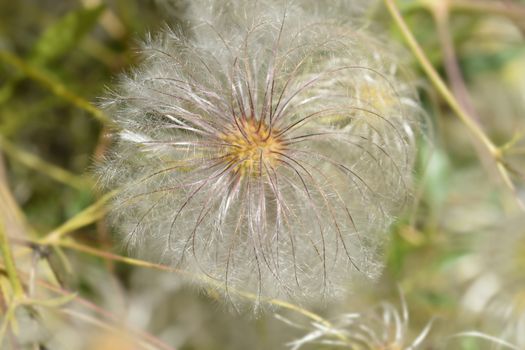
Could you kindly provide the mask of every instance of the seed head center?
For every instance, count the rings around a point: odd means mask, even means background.
[[[241,120],[235,130],[228,133],[220,138],[227,143],[225,158],[227,162],[233,164],[234,172],[244,175],[256,176],[266,172],[266,168],[275,167],[281,153],[284,149],[284,144],[277,131],[268,127],[265,123],[261,123],[256,120]]]

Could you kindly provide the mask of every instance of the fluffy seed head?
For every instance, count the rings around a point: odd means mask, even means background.
[[[475,248],[472,255],[466,257],[462,263],[465,267],[457,271],[469,269],[474,272],[473,276],[469,276],[468,287],[462,299],[462,306],[467,315],[476,316],[481,330],[498,336],[501,340],[516,344],[516,348],[525,348],[525,274],[525,221],[522,216],[517,216],[491,226],[486,232],[477,231]]]
[[[332,321],[330,326],[314,322],[309,325],[302,325],[279,316],[276,316],[286,323],[296,328],[310,330],[303,337],[287,344],[291,350],[297,350],[316,345],[336,347],[340,349],[365,350],[413,350],[429,348],[425,341],[432,327],[433,320],[429,321],[416,337],[412,337],[408,309],[404,298],[401,294],[401,309],[397,309],[394,304],[384,301],[369,311],[342,314]]]
[[[266,171],[268,167],[273,168],[277,167],[279,161],[284,161],[279,157],[285,151],[285,141],[280,136],[278,130],[272,129],[265,124],[262,119],[258,121],[253,118],[247,119],[242,118],[236,125],[236,129],[227,131],[224,135],[218,137],[225,142],[225,146],[223,162],[233,165],[232,172],[237,174],[241,179],[246,176],[261,176]]]
[[[341,294],[356,276],[374,277],[379,274],[381,248],[394,215],[408,201],[415,147],[414,139],[418,129],[418,112],[413,89],[399,78],[398,69],[389,49],[368,34],[323,16],[321,12],[310,13],[305,7],[273,1],[196,1],[188,13],[201,13],[209,21],[196,25],[185,37],[170,31],[147,41],[143,48],[144,62],[123,80],[109,102],[112,113],[121,129],[112,155],[101,168],[107,187],[121,187],[112,217],[128,244],[143,258],[160,260],[216,280],[232,297],[238,288],[262,296],[301,300],[316,300]]]

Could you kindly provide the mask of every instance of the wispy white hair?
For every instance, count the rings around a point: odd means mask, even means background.
[[[414,89],[400,77],[396,60],[389,48],[368,33],[356,30],[336,17],[328,17],[320,10],[310,11],[309,7],[277,1],[198,1],[190,4],[189,17],[195,24],[187,37],[170,30],[147,40],[143,47],[144,62],[124,79],[109,101],[110,110],[121,129],[113,154],[101,169],[107,186],[121,188],[113,213],[115,223],[129,247],[135,248],[141,257],[159,260],[215,280],[232,299],[239,289],[264,297],[276,297],[301,301],[316,301],[341,295],[356,276],[376,277],[381,271],[381,249],[388,236],[388,228],[397,213],[409,200],[419,114]]]

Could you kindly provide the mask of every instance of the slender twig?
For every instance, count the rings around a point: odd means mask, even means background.
[[[479,118],[477,115],[461,71],[450,32],[449,28],[450,24],[449,18],[450,10],[450,1],[443,1],[441,6],[434,6],[430,8],[437,27],[439,41],[440,41],[444,57],[444,67],[453,92],[456,97],[467,113],[477,122],[479,122]]]
[[[9,328],[9,325],[15,314],[15,311],[18,305],[17,306],[16,302],[12,302],[8,307],[3,318],[2,322],[0,326],[0,345],[4,344],[4,339],[7,332]]]
[[[86,111],[97,120],[105,124],[109,123],[109,118],[99,109],[83,98],[74,93],[67,87],[43,71],[29,64],[14,54],[7,51],[0,51],[0,60],[8,64],[17,68],[30,78],[40,83],[48,88],[56,95],[62,98],[77,107]]]
[[[36,284],[41,287],[51,292],[61,295],[63,298],[57,298],[53,300],[63,300],[78,304],[95,313],[102,318],[115,324],[121,320],[118,316],[90,301],[81,297],[73,292],[40,279],[36,279]],[[165,343],[160,339],[145,331],[126,327],[125,330],[149,343],[159,349],[166,350],[175,350],[177,349]],[[19,276],[23,279],[28,280],[30,276],[21,272]],[[37,299],[32,304],[40,305],[43,303]],[[21,304],[31,304],[32,300],[28,300]],[[0,264],[0,271],[5,269],[5,265]],[[19,302],[16,306],[20,305]]]
[[[415,38],[399,11],[394,0],[384,0],[385,3],[390,13],[401,32],[407,44],[433,85],[466,127],[475,138],[480,143],[484,150],[495,163],[497,171],[505,185],[509,188],[521,209],[525,211],[525,205],[516,194],[516,190],[508,172],[504,165],[501,161],[502,157],[501,152],[497,146],[495,146],[471,115],[465,110],[450,91],[433,66]]]
[[[189,278],[198,280],[214,287],[223,288],[222,285],[204,276],[192,274],[186,271],[163,265],[118,255],[77,243],[71,240],[64,239],[64,235],[84,226],[92,223],[97,220],[105,213],[104,204],[113,197],[115,193],[109,193],[94,204],[72,218],[58,228],[54,230],[43,239],[33,243],[41,245],[49,245],[71,249],[108,260],[124,263],[130,265],[146,268],[154,269],[167,272],[172,272]],[[229,292],[251,300],[259,300],[275,306],[277,306],[292,310],[305,316],[328,327],[332,327],[331,323],[318,315],[300,307],[285,301],[277,299],[262,299],[254,294],[239,290],[229,289]]]
[[[463,108],[457,101],[430,62],[405,22],[393,0],[384,0],[393,18],[401,31],[403,36],[409,47],[417,59],[422,68],[438,91],[469,130],[486,148],[491,155],[497,154],[497,149],[479,126]]]
[[[502,15],[516,19],[525,19],[525,6],[519,4],[514,2],[512,3],[503,3],[495,1],[477,0],[455,0],[450,2],[450,6],[451,10],[458,11],[478,12]]]
[[[0,135],[0,146],[5,152],[8,155],[13,159],[32,169],[36,170],[44,174],[57,181],[77,189],[85,189],[93,184],[89,179],[78,176],[64,169],[49,163],[36,156],[17,147],[9,141]]]
[[[525,6],[514,2],[510,3],[502,3],[497,1],[477,0],[455,0],[451,1],[443,0],[436,1],[430,0],[420,0],[418,1],[412,1],[404,4],[400,4],[399,7],[404,13],[422,9],[428,9],[431,7],[435,6],[441,2],[447,1],[450,11],[455,12],[464,12],[497,15],[505,16],[515,20],[525,19]]]
[[[59,309],[58,311],[72,318],[74,318],[85,323],[101,329],[107,332],[115,334],[121,334],[126,331],[116,326],[112,325],[102,321],[96,318],[86,314],[78,312],[72,309],[67,309]],[[137,339],[138,343],[142,349],[151,349],[151,345],[149,341],[141,339]]]
[[[118,255],[77,243],[70,240],[61,240],[52,244],[65,248],[70,249],[90,255],[123,263],[134,266],[162,271],[175,273],[195,280],[196,279],[209,285],[219,288],[224,288],[221,284],[216,282],[205,276],[193,274],[189,272],[164,265]],[[329,321],[314,313],[301,307],[285,301],[277,299],[267,299],[261,298],[254,294],[247,292],[230,288],[229,292],[250,300],[259,300],[268,304],[291,310],[309,318],[312,320],[332,329],[334,327]],[[339,336],[343,339],[344,335]]]
[[[2,218],[0,216],[0,251],[2,255],[5,267],[6,272],[10,282],[15,298],[20,298],[24,296],[24,291],[20,280],[18,274],[9,243]]]
[[[106,204],[113,198],[116,192],[111,192],[106,194],[96,201],[96,202],[80,212],[49,233],[42,238],[39,242],[39,244],[49,244],[53,242],[57,242],[66,235],[78,229],[94,223],[103,217],[107,212]]]

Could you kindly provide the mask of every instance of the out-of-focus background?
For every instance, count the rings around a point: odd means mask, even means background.
[[[303,349],[329,349],[357,334],[368,334],[366,340],[345,343],[348,349],[407,349],[420,334],[419,349],[525,349],[525,216],[518,201],[525,201],[523,184],[525,169],[525,2],[508,0],[399,0],[395,3],[433,66],[446,81],[456,100],[498,148],[491,158],[439,92],[407,48],[407,63],[413,70],[429,125],[427,139],[421,141],[414,204],[396,224],[385,257],[387,267],[380,281],[354,286],[343,305],[318,306],[308,310],[277,303],[261,314],[234,312],[222,303],[218,295],[186,285],[177,274],[129,260],[104,220],[106,195],[96,191],[93,168],[111,146],[107,116],[97,107],[122,72],[128,71],[141,60],[137,50],[146,35],[162,29],[187,26],[184,1],[142,0],[1,0],[0,9],[0,228],[6,234],[22,291],[14,287],[4,249],[0,269],[0,348],[5,349],[196,349],[286,349],[305,341]],[[362,21],[402,47],[404,38],[381,1],[347,0],[360,3]],[[405,305],[410,319],[403,319]]]

